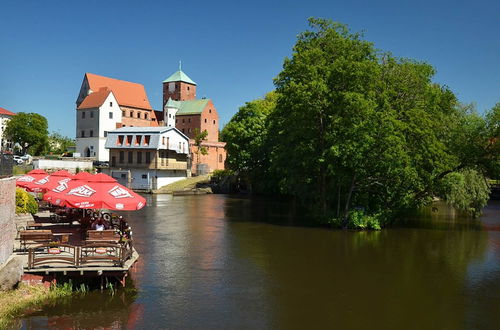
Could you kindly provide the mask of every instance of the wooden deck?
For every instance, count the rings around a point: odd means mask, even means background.
[[[39,242],[35,241],[27,242],[20,239],[22,233],[26,238],[31,236],[24,234],[32,230],[20,230],[14,248],[14,252],[23,262],[25,274],[43,275],[55,278],[62,276],[105,277],[115,277],[125,286],[125,279],[130,269],[138,259],[139,255],[130,242],[123,243],[113,242],[109,240],[98,241],[94,240],[90,241],[86,240],[86,231],[76,222],[60,223],[54,222],[48,213],[37,218],[36,224],[30,223],[28,227],[37,229],[35,231],[50,231],[56,240]]]

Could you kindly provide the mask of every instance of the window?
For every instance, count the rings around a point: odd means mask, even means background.
[[[142,164],[142,153],[143,152],[139,151],[137,153],[137,164]]]
[[[169,137],[167,137],[167,150],[169,147]]]
[[[90,146],[90,149],[93,150],[95,148],[92,146]]]
[[[178,121],[179,120],[175,119],[175,123],[178,123]]]
[[[83,110],[82,115],[82,117],[80,118],[85,119],[85,113]]]
[[[139,111],[137,114],[137,118],[141,119],[139,118],[141,118],[141,114]]]
[[[119,135],[117,141],[117,145],[123,145],[124,137],[123,135]]]
[[[112,167],[116,166],[116,156],[112,156],[111,165]]]
[[[172,118],[171,114],[169,112],[169,118]]]
[[[124,111],[122,111],[122,117],[125,117],[126,116],[126,112]]]
[[[90,132],[89,136],[92,137],[93,137],[93,130],[90,130]]]
[[[85,132],[83,129],[81,132],[81,137],[84,138],[85,136]]]
[[[109,112],[109,119],[113,119],[113,112]]]
[[[148,119],[148,113],[145,113],[144,118],[147,119]]]
[[[219,156],[219,162],[222,163],[222,160],[223,158],[221,153]]]
[[[181,142],[179,142],[179,151],[180,151],[182,146]]]
[[[183,133],[185,133],[185,129],[183,127],[182,132]]]
[[[207,119],[205,117],[204,122],[207,123]]]
[[[214,119],[213,122],[214,126],[216,122],[215,121]]]
[[[191,122],[191,118],[188,118],[188,122],[190,123]]]
[[[182,123],[185,123],[185,119],[182,119]]]
[[[191,133],[191,128],[188,128],[188,133]]]
[[[136,145],[140,145],[142,139],[142,135],[136,135],[135,144]]]
[[[189,85],[187,88],[188,92],[190,89]]]
[[[211,113],[211,109],[209,109],[209,113]]]
[[[150,140],[151,136],[149,135],[145,135],[144,141],[144,145],[146,145],[146,146],[150,144]]]
[[[142,177],[142,179],[147,179],[147,174],[144,174],[140,177]]]
[[[130,111],[130,117],[133,117],[134,113],[133,111]]]
[[[151,162],[151,157],[150,152],[145,152],[145,160],[146,164],[150,164]]]
[[[133,136],[131,135],[127,135],[127,138],[126,145],[130,145],[132,144],[132,140]]]
[[[128,162],[130,165],[133,161],[133,153],[134,152],[130,151],[128,153]]]
[[[124,151],[120,151],[119,154],[119,163],[124,163]]]
[[[122,179],[126,179],[126,174],[124,173],[122,173],[121,176]]]
[[[165,137],[162,137],[162,145],[165,145]]]
[[[113,102],[109,102],[109,106],[112,107],[113,106]]]
[[[93,118],[94,116],[94,112],[92,111],[90,111],[90,118]]]

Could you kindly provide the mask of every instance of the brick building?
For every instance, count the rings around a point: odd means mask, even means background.
[[[110,161],[109,152],[104,146],[108,132],[121,127],[155,127],[160,126],[175,127],[190,139],[189,148],[192,167],[192,173],[196,173],[196,163],[206,164],[210,172],[217,169],[224,169],[224,163],[226,158],[225,143],[219,141],[219,117],[212,100],[204,98],[196,99],[196,92],[197,84],[180,69],[163,81],[163,99],[161,111],[154,111],[150,104],[144,86],[140,84],[106,77],[89,73],[85,74],[76,103],[77,111],[76,150],[81,156],[94,158],[100,161]],[[193,144],[196,130],[200,132],[207,131],[207,139],[202,144],[207,150],[209,154],[197,156],[197,147]]]
[[[192,172],[196,174],[196,163],[206,164],[210,172],[217,169],[224,169],[224,163],[226,158],[225,143],[219,141],[219,116],[211,99],[196,99],[196,90],[197,84],[191,79],[180,69],[163,81],[163,113],[157,116],[163,115],[163,121],[165,125],[175,127],[190,138],[190,147],[192,162]],[[197,155],[197,148],[194,143],[195,132],[203,132],[205,129],[208,133],[207,138],[202,144],[208,151],[208,155],[200,155],[199,161]]]

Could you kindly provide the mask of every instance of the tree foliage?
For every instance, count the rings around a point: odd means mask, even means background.
[[[202,132],[197,128],[195,128],[194,132],[195,136],[194,138],[195,144],[197,148],[197,164],[201,163],[200,162],[200,154],[204,155],[208,155],[208,151],[206,147],[202,145],[203,141],[207,140],[208,133],[207,130],[202,131]]]
[[[36,201],[32,195],[31,195],[23,189],[21,188],[16,188],[16,212],[17,214],[28,213],[34,214],[38,212],[38,205]]]
[[[20,112],[13,116],[7,124],[5,131],[5,133],[13,142],[18,143],[23,149],[23,153],[29,152],[34,155],[38,155],[42,154],[47,150],[48,144],[48,123],[45,117],[36,113],[28,113]]]
[[[61,154],[67,152],[68,148],[68,147],[76,145],[75,144],[75,140],[68,137],[62,135],[56,132],[52,132],[48,137],[49,152],[56,154]]]
[[[498,174],[498,122],[500,109],[498,105],[485,116],[480,116],[469,106],[460,105],[455,96],[447,87],[432,82],[435,69],[428,64],[408,59],[401,59],[380,51],[358,33],[353,33],[344,25],[321,19],[310,19],[311,29],[300,34],[291,57],[285,59],[282,71],[275,80],[276,90],[272,110],[267,112],[262,100],[247,102],[224,129],[222,135],[228,150],[228,165],[232,169],[249,173],[254,184],[265,181],[273,187],[267,190],[294,196],[322,219],[337,219],[345,228],[351,218],[349,214],[353,208],[365,210],[361,214],[367,216],[393,213],[422,205],[443,191],[444,179],[448,174],[459,172],[470,180],[479,180],[486,175]],[[476,175],[460,170],[474,169]],[[458,207],[464,207],[464,203],[452,203]]]

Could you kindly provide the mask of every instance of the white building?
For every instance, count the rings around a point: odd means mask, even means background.
[[[110,152],[110,175],[116,178],[123,184],[133,189],[142,190],[158,189],[163,186],[185,178],[191,175],[189,157],[189,138],[174,127],[163,126],[161,127],[124,127],[108,132],[105,146]]]
[[[13,149],[12,148],[12,143],[4,136],[4,132],[7,124],[10,119],[15,115],[15,113],[0,107],[0,150],[4,151]]]
[[[83,157],[89,157],[101,161],[109,161],[109,151],[104,147],[108,131],[125,126],[158,126],[155,114],[149,102],[143,85],[93,74],[86,73],[76,102],[77,106],[76,116],[76,152]]]

